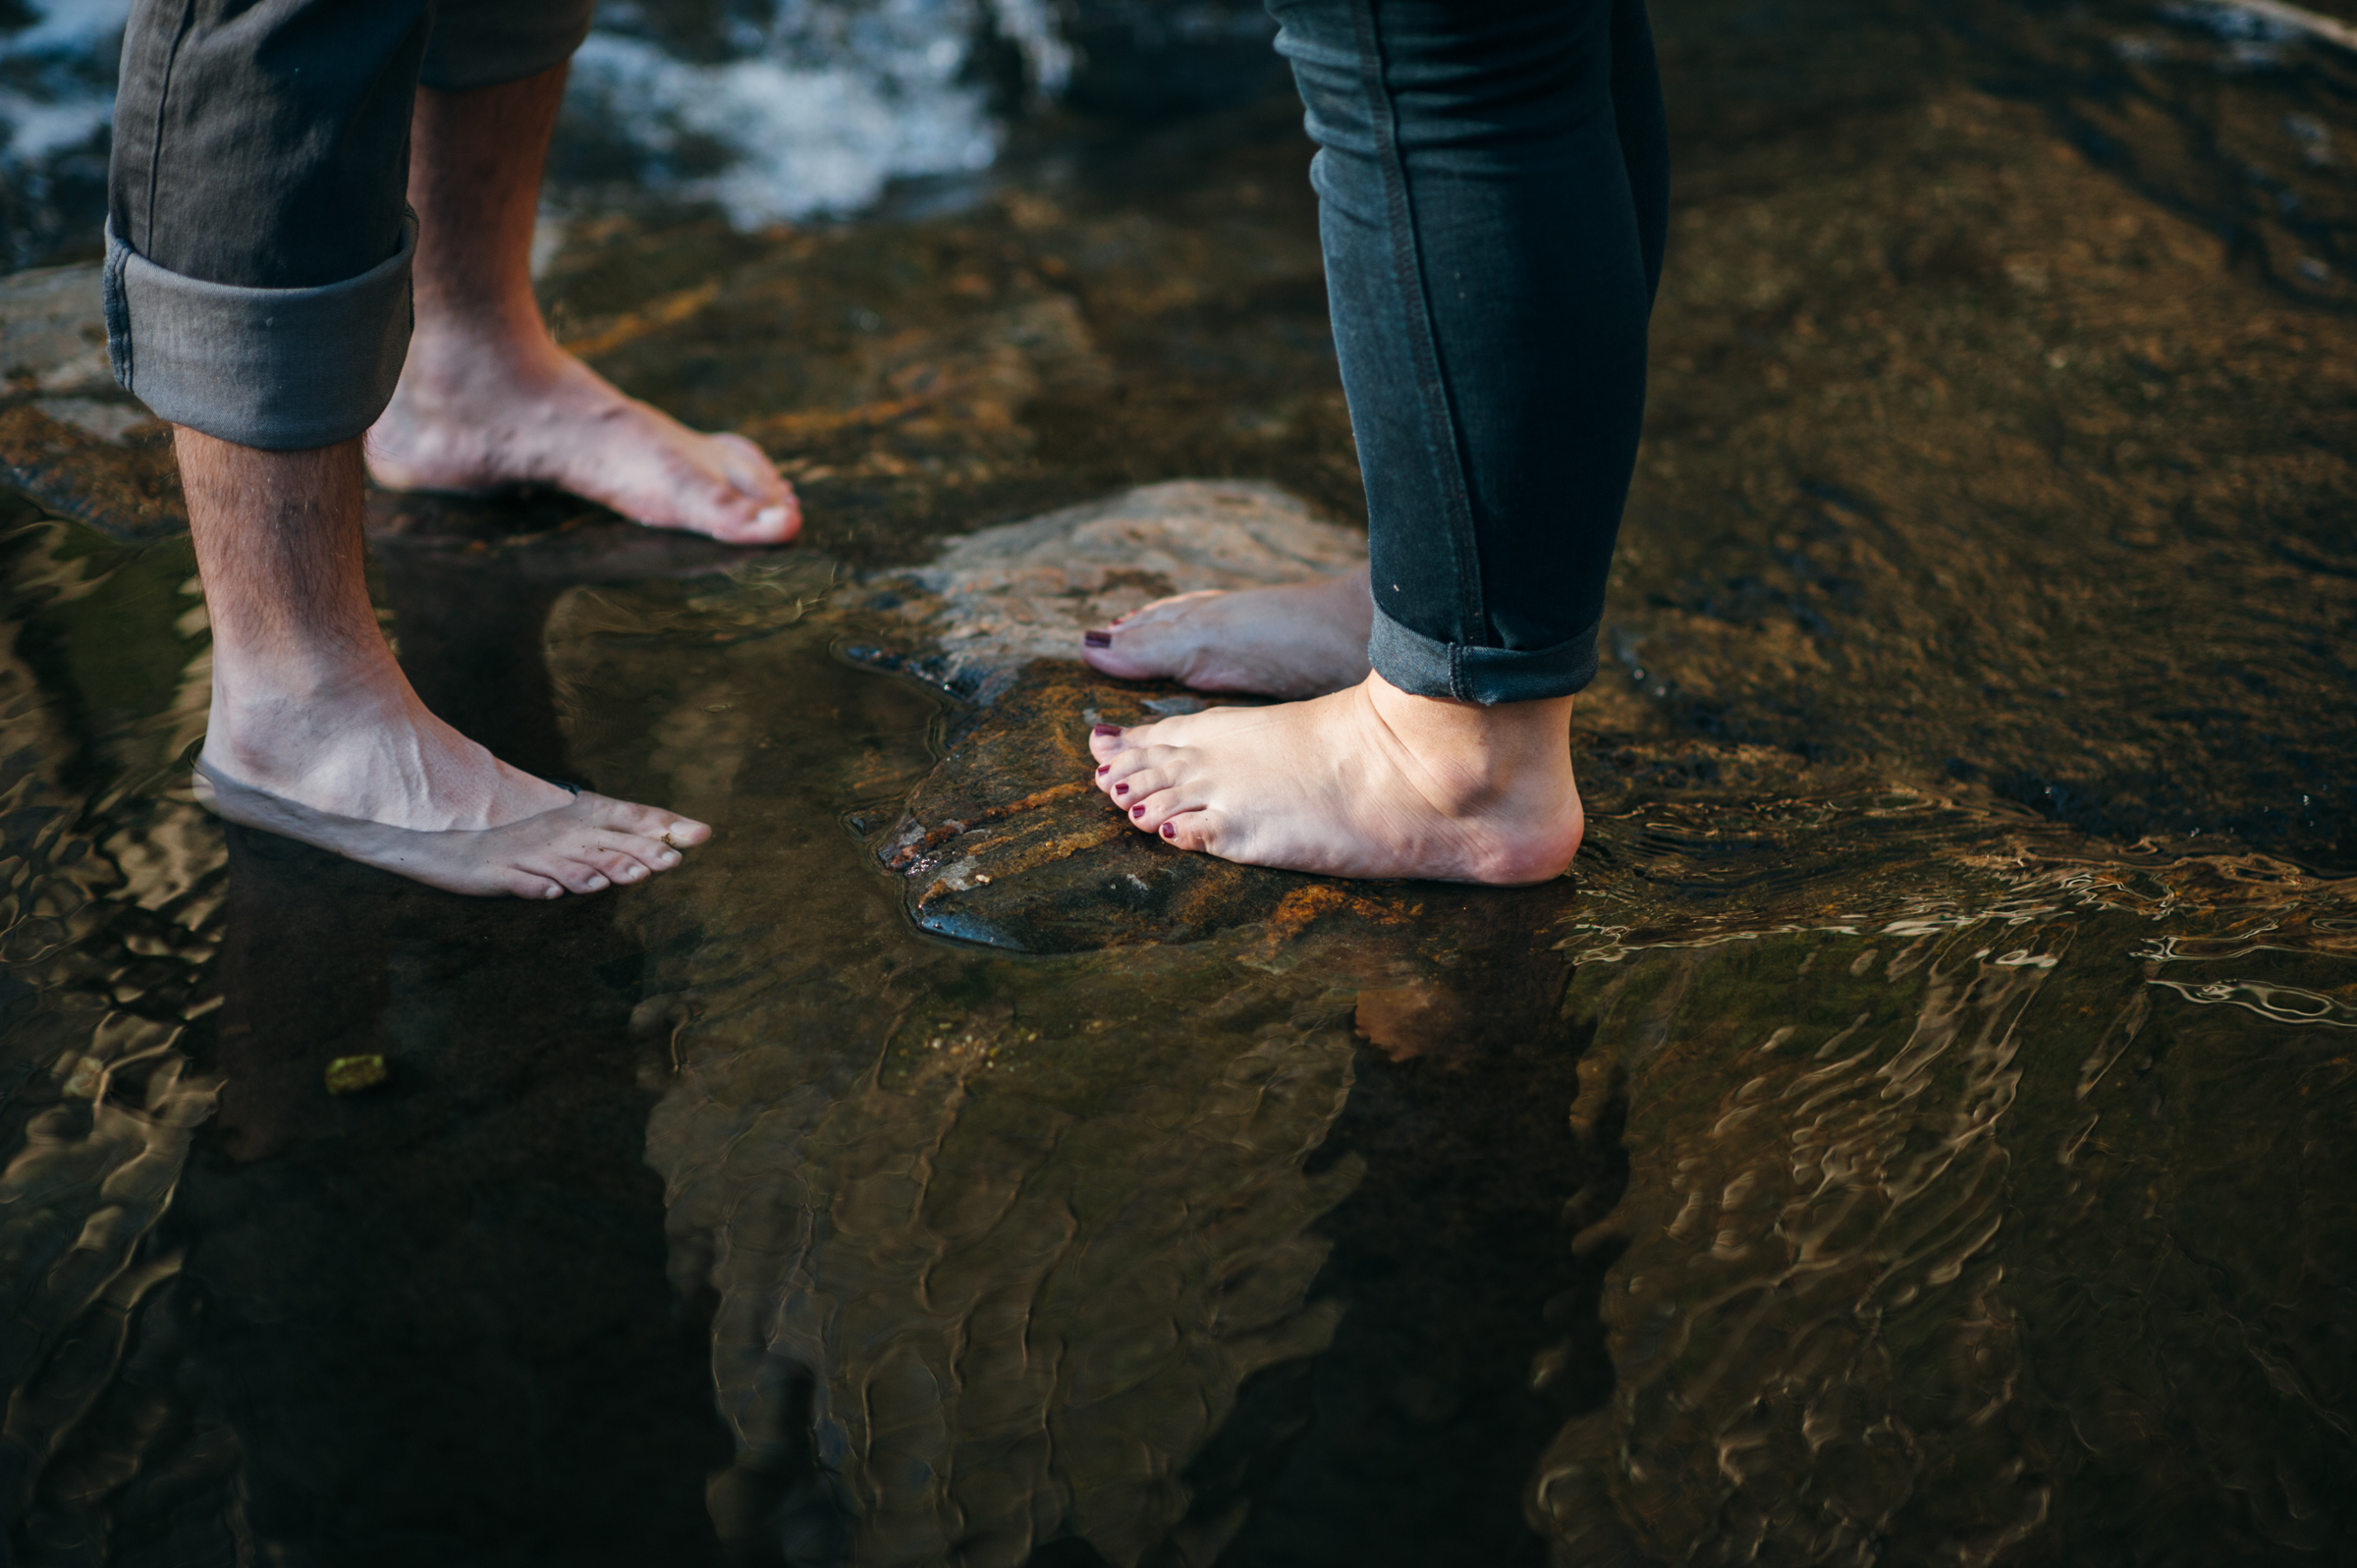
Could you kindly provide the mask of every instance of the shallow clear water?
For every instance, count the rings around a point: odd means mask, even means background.
[[[1294,112],[1280,103],[1135,134],[1082,122],[967,210],[789,237],[617,218],[576,233],[545,279],[561,330],[630,388],[769,443],[811,499],[809,547],[766,557],[643,536],[560,500],[373,503],[381,606],[426,699],[517,763],[710,819],[715,844],[650,889],[537,908],[448,899],[205,818],[183,787],[205,692],[205,627],[185,541],[123,545],[13,500],[0,545],[7,927],[0,944],[0,1336],[9,1549],[25,1563],[2313,1563],[2349,1557],[2357,926],[2352,865],[2357,351],[2343,294],[2349,167],[2297,161],[2305,116],[2351,142],[2346,61],[2294,44],[2273,69],[2219,68],[2235,39],[2123,11],[1662,6],[1682,170],[1649,437],[1578,757],[1592,830],[1571,877],[1533,891],[1286,884],[1275,913],[1181,945],[1130,942],[1048,957],[927,937],[874,850],[971,717],[947,693],[852,657],[908,635],[867,584],[950,533],[1174,474],[1271,475],[1347,519],[1357,483],[1332,372]],[[331,1095],[329,1062],[373,1054],[391,1082]],[[2184,57],[2120,54],[2138,28]]]

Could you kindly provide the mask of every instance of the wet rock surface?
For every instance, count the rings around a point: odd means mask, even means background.
[[[188,522],[167,429],[114,385],[107,355],[98,265],[80,265],[0,277],[0,473],[11,487],[64,515],[125,543],[145,542],[185,530]]]
[[[1179,481],[1148,486],[1029,520],[985,529],[948,542],[934,561],[912,571],[883,574],[866,603],[896,610],[914,623],[919,652],[879,654],[901,668],[968,694],[1037,659],[1074,662],[1081,635],[1161,597],[1209,589],[1233,589],[1303,581],[1364,565],[1365,534],[1318,519],[1305,503],[1268,484]]]
[[[142,434],[73,330],[8,365],[0,421],[75,457],[0,534],[0,1267],[6,1539],[22,1562],[1334,1564],[2335,1562],[2349,1558],[2352,1066],[2351,679],[2348,62],[2306,42],[2129,6],[1703,4],[1656,7],[1681,171],[1649,434],[1577,757],[1592,829],[1572,875],[1537,890],[1352,886],[1194,861],[1128,830],[1085,788],[1084,724],[1195,698],[1098,680],[1053,654],[1079,624],[1169,589],[1328,568],[1349,554],[1358,484],[1330,355],[1296,105],[1236,109],[1118,135],[1073,124],[1056,159],[1012,162],[962,209],[749,235],[694,214],[576,223],[543,281],[561,334],[632,392],[766,442],[810,502],[805,547],[761,554],[650,535],[562,497],[371,500],[381,608],[425,699],[516,763],[713,821],[714,845],[646,890],[541,909],[453,901],[207,819],[184,791],[210,670],[187,541],[138,534]],[[1232,551],[1190,545],[1224,494],[1251,518]],[[329,1063],[372,1054],[390,1081],[333,1096]]]
[[[908,908],[920,930],[1038,953],[1143,942],[1181,942],[1263,920],[1314,879],[1190,856],[1134,830],[1094,786],[1085,735],[1095,723],[1134,724],[1206,706],[1203,698],[1175,685],[1156,687],[1100,678],[1073,656],[1081,633],[1169,594],[1295,582],[1364,562],[1364,536],[1314,518],[1302,503],[1266,484],[1178,482],[1146,487],[1032,520],[993,527],[952,542],[933,564],[906,573],[885,573],[845,596],[850,606],[887,610],[910,623],[902,648],[853,647],[852,657],[934,680],[960,694],[965,708],[945,738],[947,754],[877,849],[883,864],[908,881]]]

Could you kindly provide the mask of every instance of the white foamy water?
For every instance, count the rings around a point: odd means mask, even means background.
[[[31,0],[32,25],[0,38],[0,68],[5,68],[10,84],[0,87],[0,156],[13,166],[31,167],[60,152],[81,147],[111,119],[111,58],[102,66],[99,56],[109,53],[128,17],[131,0]]]
[[[686,61],[662,46],[665,0],[618,3],[600,4],[597,28],[575,59],[568,129],[588,128],[630,156],[637,183],[661,194],[718,201],[740,225],[858,211],[897,178],[978,170],[996,157],[1005,129],[973,68],[977,51],[1001,39],[1018,52],[1033,98],[1060,94],[1074,64],[1051,0],[780,0],[766,25],[740,21]],[[95,227],[95,169],[87,162],[112,115],[114,65],[132,0],[28,0],[29,25],[0,34],[0,271],[82,226]],[[53,175],[75,158],[82,185],[66,209],[52,209]]]
[[[993,30],[1020,50],[1034,92],[1051,96],[1065,86],[1072,60],[1043,0],[789,0],[766,28],[743,24],[728,41],[735,57],[712,65],[684,62],[634,31],[631,14],[617,7],[614,24],[593,34],[576,57],[568,105],[650,155],[647,182],[669,194],[717,200],[740,226],[856,210],[873,201],[892,178],[979,170],[995,158],[1003,134],[984,87],[970,78],[973,52]],[[718,172],[678,176],[665,170],[671,156],[716,148],[728,155]]]

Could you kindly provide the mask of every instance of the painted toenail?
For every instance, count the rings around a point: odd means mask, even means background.
[[[1112,640],[1112,632],[1101,630],[1086,630],[1084,634],[1084,644],[1089,647],[1100,648],[1109,647]]]
[[[1145,804],[1141,803],[1130,808],[1130,814],[1133,818],[1142,818],[1146,808]]]
[[[1129,785],[1125,783],[1122,783],[1114,785],[1114,793],[1117,795],[1126,795],[1129,791]]]
[[[1097,776],[1101,777],[1110,772],[1110,764],[1099,765],[1096,771]]]
[[[1092,727],[1092,736],[1112,736],[1122,734],[1121,727],[1103,724]]]
[[[1176,834],[1175,825],[1167,822],[1161,826],[1160,835],[1167,839],[1175,839]]]

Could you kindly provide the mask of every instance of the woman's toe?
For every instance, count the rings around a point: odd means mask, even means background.
[[[1108,776],[1106,792],[1118,804],[1125,808],[1138,803],[1155,793],[1168,788],[1172,781],[1154,767],[1141,767],[1125,774],[1118,772]]]
[[[1125,809],[1133,825],[1143,831],[1157,834],[1166,822],[1192,809],[1193,803],[1186,800],[1176,789],[1164,788],[1127,804]]]
[[[1215,815],[1207,809],[1198,808],[1177,812],[1160,823],[1158,830],[1160,836],[1179,848],[1191,851],[1206,852],[1213,850],[1217,836]]]

